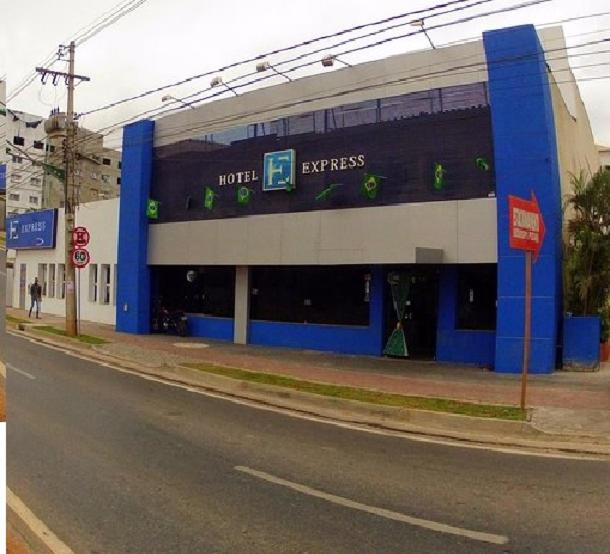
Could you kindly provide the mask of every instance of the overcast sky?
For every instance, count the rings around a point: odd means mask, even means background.
[[[76,72],[90,76],[91,82],[80,85],[76,91],[76,112],[83,112],[116,100],[273,49],[383,18],[440,3],[444,0],[311,0],[296,2],[284,0],[224,0],[220,1],[190,0],[147,0],[139,7],[77,49]],[[3,2],[3,29],[0,35],[0,76],[6,74],[9,92],[60,44],[118,4],[118,0],[98,0],[94,3],[80,0],[22,1]],[[430,31],[431,38],[437,45],[479,36],[483,30],[524,23],[544,25],[566,18],[610,10],[609,0],[552,0],[540,5]],[[133,116],[145,110],[162,106],[161,97],[166,94],[182,97],[209,87],[210,76],[83,118],[82,124],[94,130]],[[580,90],[588,110],[596,140],[610,146],[610,78],[581,82]],[[65,86],[43,85],[37,80],[9,104],[12,108],[46,116],[53,106],[65,107]],[[610,15],[563,24],[568,45],[610,37]],[[381,58],[393,54],[430,47],[422,34],[344,56],[349,63]],[[574,71],[579,79],[610,74],[610,52],[588,56],[577,56],[571,60],[572,65],[608,64]],[[526,0],[491,0],[469,10],[428,19],[426,25],[430,27],[466,16],[490,11],[520,3]],[[252,64],[223,72],[225,81],[254,69]],[[376,39],[402,34],[414,29],[404,27],[378,35]],[[269,57],[270,63],[276,63],[308,49]],[[317,64],[294,75],[299,76],[324,70]],[[610,50],[610,43],[578,51]],[[117,147],[121,140],[116,135],[109,138],[109,146]],[[342,47],[346,48],[374,41],[370,38]],[[265,81],[265,86],[281,82],[281,76]],[[59,62],[53,68],[64,70],[66,64]],[[340,39],[335,39],[317,45],[327,46]]]

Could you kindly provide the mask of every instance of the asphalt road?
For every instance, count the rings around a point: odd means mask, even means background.
[[[130,376],[5,334],[8,369],[9,418],[7,471],[9,487],[76,553],[257,553],[261,552],[356,553],[364,552],[455,553],[501,552],[610,553],[610,463],[603,462],[544,458],[425,443],[358,431],[261,410]],[[507,537],[508,544],[493,544],[459,534],[461,529]],[[431,529],[431,521],[459,529]]]

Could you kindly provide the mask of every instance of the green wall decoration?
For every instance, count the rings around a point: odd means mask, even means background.
[[[242,205],[246,205],[250,202],[253,191],[249,188],[245,186],[242,186],[237,189],[237,202]]]
[[[441,163],[436,162],[434,165],[434,174],[433,185],[436,190],[442,190],[445,185],[445,175],[446,171],[444,167]]]
[[[321,191],[315,198],[316,201],[320,201],[329,199],[329,198],[343,185],[334,183],[329,186]]]
[[[482,171],[489,171],[490,169],[490,165],[488,161],[485,157],[477,157],[475,161],[477,168],[481,170]]]
[[[362,182],[361,188],[362,192],[367,198],[372,199],[376,198],[380,188],[383,177],[373,174],[365,173]]]
[[[216,194],[213,189],[209,187],[205,187],[204,198],[204,207],[209,210],[212,210],[214,206],[214,200],[216,196]]]
[[[156,200],[152,199],[147,199],[146,214],[149,219],[158,219],[159,213],[159,206],[160,202]]]

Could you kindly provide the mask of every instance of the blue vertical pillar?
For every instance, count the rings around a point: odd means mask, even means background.
[[[146,206],[149,195],[152,175],[154,121],[144,120],[125,126],[123,134],[122,166],[119,223],[118,267],[118,279],[116,317],[116,330],[131,333],[150,333],[151,276],[147,262],[148,240],[148,222],[146,214]]]
[[[532,307],[532,334],[530,371],[534,373],[550,373],[555,368],[557,336],[561,309],[562,282],[561,275],[561,194],[555,128],[550,88],[544,54],[535,29],[531,24],[483,33],[488,69],[496,180],[498,239],[498,295],[495,370],[499,372],[519,372],[521,368],[524,330],[524,253],[509,248],[508,194],[529,199],[533,191],[538,200],[546,227],[546,237],[539,257],[533,268]]]
[[[369,295],[369,328],[372,335],[372,343],[377,350],[376,354],[381,355],[384,347],[384,304],[386,288],[386,284],[384,277],[383,267],[380,265],[376,265],[370,267],[371,277]]]
[[[456,354],[466,357],[467,352],[455,352],[454,339],[457,315],[458,273],[457,266],[453,265],[443,265],[440,270],[439,283],[436,349],[436,360],[445,362],[450,361],[456,361]]]

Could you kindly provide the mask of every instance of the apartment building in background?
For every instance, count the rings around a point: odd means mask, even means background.
[[[65,114],[54,110],[48,118],[6,108],[5,123],[7,146],[4,152],[6,159],[6,214],[15,215],[42,209],[64,207],[64,183],[62,178],[52,171],[53,167],[63,171],[65,164],[64,142],[66,137],[65,128]],[[120,151],[104,148],[102,135],[80,127],[77,132],[76,185],[76,202],[89,202],[117,197],[120,191],[121,155]]]
[[[47,154],[46,137],[44,129],[44,117],[16,110],[5,108],[5,146],[4,152],[6,163],[6,214],[18,214],[40,209],[43,205],[43,192],[44,170],[42,165]]]
[[[81,127],[77,129],[76,144],[77,155],[75,162],[75,200],[79,203],[110,199],[119,196],[121,180],[121,151],[103,147],[103,135]],[[46,131],[48,146],[48,153],[47,162],[52,165],[63,168],[64,160],[64,143],[66,136],[66,113],[54,111],[46,121],[44,126]],[[64,182],[52,173],[47,173],[45,180],[45,207],[64,207]]]

